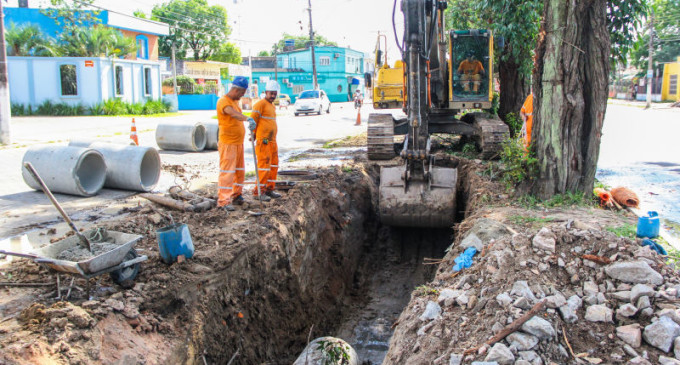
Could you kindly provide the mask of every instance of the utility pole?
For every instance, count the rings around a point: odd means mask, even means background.
[[[313,86],[314,90],[318,90],[317,74],[316,69],[315,56],[314,35],[312,23],[312,15],[311,0],[308,0],[309,22],[310,33],[311,51],[312,62],[313,74]]]
[[[654,29],[653,25],[654,21],[654,13],[652,8],[651,13],[649,25],[649,42],[648,51],[649,55],[648,59],[647,82],[647,89],[646,104],[645,109],[649,109],[651,107],[652,95],[653,65],[652,67],[653,55],[653,39]]]
[[[4,30],[4,15],[2,5],[2,0],[0,0],[0,144],[10,145],[10,126],[11,112],[9,92],[9,84],[7,68],[7,63]]]
[[[274,47],[274,53],[275,71],[275,81],[279,82],[278,81],[278,69],[277,52],[277,45],[279,44],[275,44]]]

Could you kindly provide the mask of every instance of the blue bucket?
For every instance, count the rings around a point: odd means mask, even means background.
[[[171,264],[177,261],[177,257],[181,255],[188,259],[192,257],[194,252],[194,246],[190,234],[189,229],[187,225],[178,223],[160,229],[156,231],[160,254],[163,261],[168,264]]]
[[[637,232],[637,237],[645,238],[655,238],[659,236],[660,224],[659,220],[658,213],[654,211],[649,211],[648,215],[639,217],[638,219]]]

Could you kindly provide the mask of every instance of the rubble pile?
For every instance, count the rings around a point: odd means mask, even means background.
[[[437,276],[431,283],[431,290],[420,296],[416,293],[398,321],[386,360],[387,363],[490,364],[538,365],[543,364],[680,364],[680,277],[656,252],[633,241],[596,229],[576,220],[550,224],[539,229],[535,227],[517,227],[503,219],[480,218],[461,237],[460,244],[454,245],[440,266]],[[468,247],[476,247],[480,252],[473,259],[473,266],[458,273],[452,271],[453,259]],[[517,327],[517,321],[533,308],[542,307],[531,318]],[[500,333],[505,337],[496,342],[486,342]]]

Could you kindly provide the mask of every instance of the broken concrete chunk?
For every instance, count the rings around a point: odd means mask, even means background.
[[[515,362],[515,357],[512,353],[507,346],[499,342],[494,345],[489,351],[487,355],[484,360],[486,362],[495,362],[501,365],[511,365]]]
[[[451,354],[450,357],[449,361],[449,365],[459,365],[462,363],[463,357],[461,354]]]
[[[639,309],[651,308],[651,303],[649,297],[645,296],[641,296],[637,301],[637,305],[635,306]]]
[[[642,357],[638,356],[628,361],[627,365],[652,365],[651,363]]]
[[[606,274],[612,278],[628,283],[636,284],[638,283],[658,285],[663,284],[664,280],[661,275],[649,266],[646,262],[638,260],[638,261],[619,262],[606,266],[605,269]]]
[[[110,298],[103,303],[106,305],[112,308],[113,310],[118,311],[122,311],[125,307],[124,303],[122,301]]]
[[[589,295],[596,296],[599,291],[598,285],[595,282],[591,281],[585,281],[583,285],[583,291],[584,295],[589,296]]]
[[[573,309],[568,305],[565,305],[561,307],[560,306],[559,310],[562,317],[565,322],[570,323],[574,323],[578,321],[578,317]]]
[[[610,294],[611,297],[617,300],[622,301],[627,301],[629,302],[631,298],[631,291],[618,291]]]
[[[526,322],[521,326],[522,331],[526,332],[539,338],[540,340],[549,339],[556,336],[556,333],[550,322],[547,321],[539,317],[535,316]]]
[[[473,233],[469,233],[463,240],[460,244],[462,248],[474,247],[477,251],[477,252],[481,252],[484,247],[483,243],[477,235]]]
[[[496,300],[501,307],[507,307],[513,301],[511,297],[505,292],[502,293],[496,296]]]
[[[513,295],[526,298],[532,302],[536,302],[537,299],[529,287],[528,283],[525,281],[516,281],[513,286],[509,295]]]
[[[628,303],[621,306],[617,310],[617,316],[630,317],[634,316],[637,312],[637,308],[633,305],[629,303]]]
[[[433,301],[429,301],[426,306],[424,313],[418,318],[422,321],[432,320],[440,316],[442,311],[441,307],[436,303]]]
[[[439,295],[437,299],[437,301],[440,305],[444,305],[447,306],[451,305],[460,294],[462,294],[462,292],[463,291],[446,288],[441,290]]]
[[[567,301],[567,305],[575,312],[582,307],[582,301],[580,297],[576,295],[571,295]]]
[[[676,337],[674,340],[674,355],[676,359],[680,359],[680,337]]]
[[[639,298],[643,296],[652,297],[654,296],[655,292],[653,288],[647,285],[643,284],[635,284],[631,290],[631,294],[630,301],[634,304]]]
[[[632,346],[637,348],[641,345],[642,333],[639,324],[635,323],[630,325],[622,326],[616,328],[616,333],[619,338],[626,343]]]
[[[645,327],[643,333],[644,340],[651,345],[665,352],[669,352],[674,340],[680,333],[680,325],[676,324],[674,321],[667,317],[661,317],[659,320]]]
[[[558,308],[567,304],[566,298],[560,293],[559,292],[554,295],[553,295],[546,297],[546,306],[549,308]]]
[[[659,359],[659,364],[664,365],[680,365],[680,360],[677,360],[677,359],[664,356],[660,356]]]
[[[606,323],[613,322],[612,318],[613,314],[612,310],[604,305],[592,305],[587,308],[585,316],[585,319],[592,322],[604,322]]]
[[[543,227],[534,237],[532,241],[532,247],[543,250],[551,252],[555,252],[555,247],[556,243],[555,236],[547,227]]]
[[[507,336],[506,339],[510,345],[519,351],[523,351],[530,350],[536,346],[539,342],[538,338],[532,335],[527,334],[520,332],[516,332]]]
[[[531,304],[528,299],[524,297],[519,297],[513,304],[513,306],[522,309],[530,309],[532,305]]]

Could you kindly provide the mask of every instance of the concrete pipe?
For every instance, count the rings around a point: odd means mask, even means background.
[[[188,151],[195,152],[203,150],[206,144],[206,128],[201,122],[189,124],[159,124],[156,129],[156,142],[161,149],[167,150]]]
[[[206,144],[205,149],[214,150],[218,150],[219,128],[219,123],[216,121],[203,122],[206,129]]]
[[[27,185],[36,190],[42,190],[38,184],[23,165],[26,162],[30,162],[52,192],[83,196],[91,196],[97,194],[103,187],[106,177],[106,164],[101,153],[93,149],[80,147],[58,146],[31,147],[24,155],[22,165],[22,176]]]
[[[122,139],[118,140],[111,140],[89,139],[73,139],[69,141],[68,146],[75,147],[88,147],[94,143],[106,143],[127,146],[137,146],[131,139],[125,140]]]
[[[159,154],[156,149],[152,147],[132,146],[98,142],[94,142],[89,147],[100,152],[103,156],[107,167],[106,176],[105,187],[118,189],[149,192],[155,187],[159,180],[161,169],[161,162]]]
[[[341,339],[333,337],[321,337],[314,340],[306,347],[293,364],[294,365],[316,364],[320,364],[324,363],[324,359],[325,357],[323,351],[319,349],[319,342],[324,341],[327,351],[331,350],[331,348],[338,350],[347,354],[349,359],[346,363],[348,365],[357,365],[360,363],[356,351],[345,341]]]

